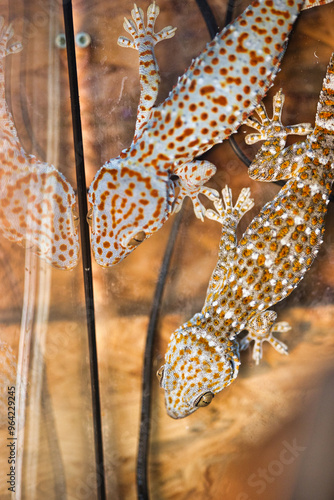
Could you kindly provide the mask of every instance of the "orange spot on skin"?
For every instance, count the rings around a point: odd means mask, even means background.
[[[228,121],[229,124],[233,124],[236,120],[237,119],[234,115],[230,115],[232,116],[229,116]]]
[[[226,106],[227,104],[227,100],[225,96],[220,96],[216,98],[214,98],[212,99],[213,103],[223,106]]]
[[[200,93],[201,95],[205,95],[211,93],[215,91],[215,87],[212,85],[209,85],[205,86],[200,89]]]
[[[197,84],[196,80],[192,80],[192,81],[189,87],[189,92],[194,92]]]
[[[242,33],[238,38],[237,40],[238,44],[236,48],[236,52],[239,53],[244,53],[248,52],[248,49],[243,46],[244,41],[249,37],[249,34],[247,33]]]
[[[178,116],[175,121],[175,128],[179,128],[183,125],[183,121],[181,117],[179,116]]]
[[[188,128],[184,130],[183,134],[177,137],[176,138],[177,141],[180,142],[184,140],[185,138],[190,136],[194,133],[194,129],[190,128]],[[167,159],[169,159],[168,157]]]

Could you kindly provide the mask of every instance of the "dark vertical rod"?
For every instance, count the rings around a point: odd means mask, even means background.
[[[93,421],[94,431],[95,458],[96,466],[97,496],[99,500],[106,500],[105,484],[102,431],[101,418],[101,411],[99,387],[98,366],[96,343],[95,320],[91,258],[89,228],[86,221],[87,207],[87,193],[85,173],[81,122],[75,50],[72,3],[72,0],[63,0],[63,7],[68,65],[72,118],[77,184],[78,203],[80,222],[81,244],[85,299],[90,365]]]
[[[165,251],[154,295],[147,333],[144,360],[142,390],[142,400],[140,430],[137,461],[137,492],[139,500],[149,500],[148,481],[148,473],[147,469],[149,440],[150,432],[150,414],[151,402],[152,380],[152,366],[154,337],[160,313],[160,308],[167,275],[176,239],[183,214],[179,213],[176,217],[171,230]]]

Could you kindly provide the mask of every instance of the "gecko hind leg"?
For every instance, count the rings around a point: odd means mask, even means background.
[[[262,345],[265,340],[273,346],[275,350],[282,354],[288,354],[288,349],[285,344],[274,337],[272,333],[279,332],[288,332],[291,328],[287,322],[279,322],[274,325],[277,315],[274,311],[267,311],[257,315],[250,320],[246,328],[248,330],[248,334],[240,341],[240,350],[244,350],[248,348],[250,344],[250,342],[254,340],[254,344],[252,357],[258,365],[262,357]]]
[[[288,126],[284,126],[281,121],[282,112],[284,101],[284,95],[281,90],[274,95],[273,104],[273,118],[269,119],[265,108],[262,102],[255,110],[260,120],[251,117],[246,120],[245,124],[255,129],[258,133],[253,133],[246,135],[245,140],[247,144],[253,144],[259,141],[265,141],[255,157],[249,169],[249,174],[251,178],[263,181],[268,181],[291,178],[298,165],[297,159],[303,152],[303,144],[291,146],[285,149],[286,140],[288,135],[306,135],[313,131],[310,123],[304,123]]]
[[[215,220],[223,225],[231,226],[231,222],[234,229],[235,229],[244,214],[254,206],[254,200],[250,196],[250,188],[243,188],[240,193],[235,205],[233,207],[231,189],[226,185],[222,191],[222,197],[214,201],[214,205],[216,210],[208,209],[205,215],[210,219]]]
[[[231,189],[226,185],[222,191],[222,198],[214,201],[215,210],[207,209],[205,216],[220,223],[222,231],[219,246],[219,255],[217,264],[212,274],[207,291],[206,301],[203,307],[203,311],[211,307],[212,294],[220,289],[225,283],[227,272],[234,257],[237,244],[236,230],[239,222],[243,215],[252,208],[254,204],[254,200],[250,198],[250,188],[244,188],[242,189],[235,205],[233,206]]]

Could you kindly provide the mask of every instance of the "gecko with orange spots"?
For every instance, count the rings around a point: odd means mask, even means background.
[[[27,154],[21,146],[13,120],[6,103],[5,89],[4,60],[6,56],[22,50],[21,42],[9,44],[13,36],[13,27],[4,25],[4,20],[0,17],[0,116],[1,122],[0,137],[0,233],[6,238],[23,246],[28,246],[35,253],[52,265],[61,269],[71,269],[77,264],[79,252],[79,243],[75,212],[74,208],[76,203],[74,190],[62,174],[53,166],[45,162],[41,162],[32,155]]]
[[[235,232],[238,222],[244,212],[252,207],[248,188],[242,191],[234,208],[230,190],[226,187],[222,192],[224,201],[215,202],[216,211],[208,210],[206,216],[222,223],[222,233],[218,262],[210,281],[204,306],[200,313],[196,314],[173,333],[165,357],[165,364],[157,373],[165,393],[165,401],[168,414],[174,418],[185,417],[199,408],[209,405],[216,394],[229,385],[237,377],[240,363],[239,348],[246,349],[254,341],[253,358],[258,364],[262,356],[262,343],[267,340],[278,352],[287,353],[287,347],[272,336],[276,332],[287,332],[290,328],[286,322],[275,323],[277,314],[269,308],[289,295],[298,284],[312,264],[318,252],[324,230],[324,222],[333,179],[334,157],[334,52],[320,94],[314,128],[305,140],[284,149],[287,135],[291,133],[300,134],[307,132],[308,126],[283,127],[280,118],[284,99],[282,92],[275,95],[273,119],[269,119],[262,104],[256,109],[259,119],[249,119],[247,123],[256,129],[257,133],[248,135],[248,142],[265,141],[250,168],[250,177],[268,182],[279,179],[289,179],[285,185],[271,202],[267,203],[258,216],[254,218],[237,244]],[[248,332],[239,345],[236,336],[244,330]]]
[[[175,29],[168,27],[156,34],[154,28],[159,9],[154,2],[149,8],[145,27],[143,10],[134,7],[131,20],[125,20],[124,26],[134,41],[122,37],[118,40],[121,45],[138,49],[139,59],[141,93],[133,143],[117,157],[108,161],[97,173],[89,189],[89,201],[91,206],[88,216],[91,227],[92,249],[97,263],[103,266],[111,266],[121,261],[137,246],[159,229],[173,213],[180,209],[185,195],[192,199],[196,216],[203,220],[206,211],[199,199],[199,195],[204,195],[214,202],[219,198],[218,192],[204,185],[215,173],[216,167],[208,162],[194,159],[233,134],[254,110],[271,86],[276,75],[294,22],[301,10],[333,1],[331,0],[276,0],[256,0],[230,25],[221,31],[199,56],[195,59],[162,104],[155,106],[160,81],[158,67],[154,54],[154,47],[159,41],[174,36]]]

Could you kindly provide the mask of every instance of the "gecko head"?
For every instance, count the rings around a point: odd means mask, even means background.
[[[190,327],[184,325],[172,334],[165,358],[166,362],[157,372],[160,383],[165,392],[165,403],[168,415],[176,419],[188,416],[199,408],[208,406],[216,394],[229,385],[238,374],[239,360],[237,343],[232,341],[224,341],[208,339],[206,333],[199,328]]]
[[[170,215],[174,194],[173,185],[170,180],[167,172],[163,175],[159,176],[139,167],[135,169],[131,169],[125,165],[122,159],[117,158],[105,164],[96,175],[89,190],[89,200],[92,206],[88,215],[88,221],[91,226],[92,250],[98,264],[107,267],[117,264],[133,251],[136,247],[161,227]]]

